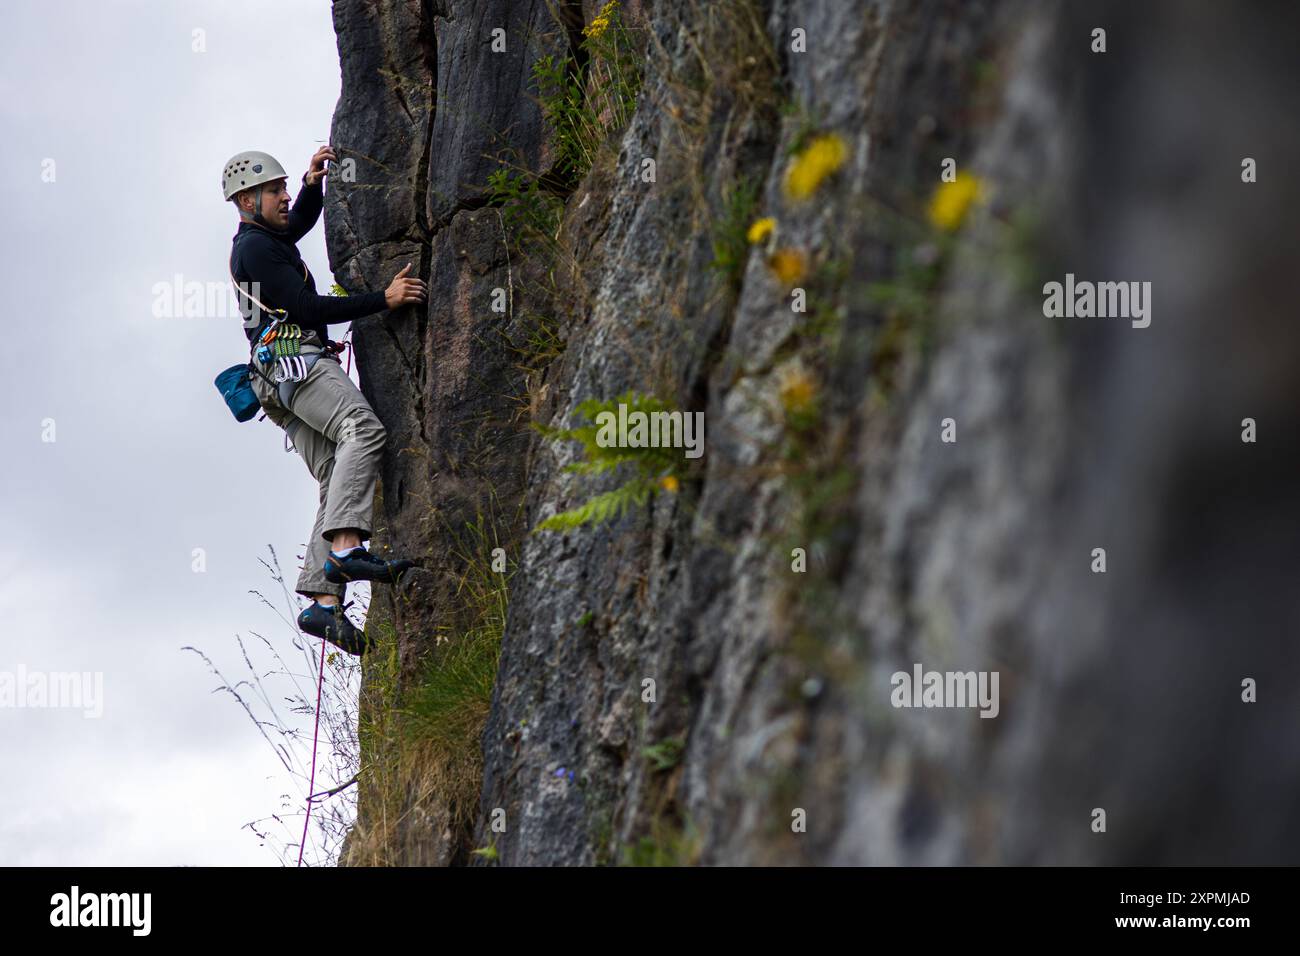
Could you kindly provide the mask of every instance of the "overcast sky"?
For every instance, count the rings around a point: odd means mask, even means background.
[[[308,671],[284,621],[249,592],[261,589],[288,615],[283,597],[257,559],[275,546],[291,590],[317,505],[317,487],[298,456],[283,452],[283,433],[268,421],[235,422],[212,383],[219,370],[247,359],[246,339],[235,316],[156,317],[155,287],[175,280],[223,283],[238,216],[220,194],[221,166],[240,149],[265,149],[284,164],[294,196],[312,153],[328,135],[341,80],[329,3],[324,0],[38,0],[5,0],[0,38],[0,181],[7,224],[0,241],[0,278],[9,307],[0,351],[3,373],[0,564],[0,673],[102,672],[102,717],[88,718],[75,709],[0,706],[0,865],[277,864],[280,859],[243,826],[283,810],[280,794],[303,794],[241,708],[185,645],[201,649],[232,680],[248,676],[235,637],[265,634],[300,676]],[[330,281],[321,221],[298,246],[324,292]],[[205,550],[206,571],[194,571],[194,549]],[[273,692],[293,693],[290,681],[271,679]]]

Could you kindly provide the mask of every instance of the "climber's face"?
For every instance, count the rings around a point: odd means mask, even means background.
[[[284,177],[263,185],[261,192],[261,215],[275,230],[287,227],[290,198]],[[241,208],[252,214],[257,192],[255,188],[246,191],[240,198]]]

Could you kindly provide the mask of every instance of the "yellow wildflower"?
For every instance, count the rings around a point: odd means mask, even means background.
[[[779,386],[779,393],[782,404],[788,414],[797,414],[808,411],[812,407],[816,392],[816,384],[803,368],[789,369],[782,377]]]
[[[952,232],[959,228],[966,216],[972,203],[981,200],[983,195],[983,182],[973,175],[965,172],[959,172],[954,181],[941,183],[931,199],[928,215],[931,223],[936,227],[945,231]]]
[[[613,15],[618,5],[617,0],[609,0],[602,8],[589,26],[585,27],[583,31],[584,35],[589,38],[595,38],[601,36],[609,26]]]
[[[802,200],[812,195],[825,179],[841,167],[847,157],[847,145],[841,137],[833,133],[817,137],[808,144],[787,169],[784,185],[787,196],[793,199]]]
[[[677,477],[671,474],[663,477],[660,482],[661,486],[670,493],[677,493],[679,489],[679,481]]]
[[[776,250],[767,260],[768,266],[780,281],[788,287],[796,284],[806,273],[806,260],[802,252],[798,250],[785,248]]]
[[[747,233],[747,239],[750,244],[756,244],[762,241],[772,234],[775,226],[775,219],[772,217],[765,217],[757,220],[751,225]]]

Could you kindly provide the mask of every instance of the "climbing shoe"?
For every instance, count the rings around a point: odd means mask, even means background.
[[[362,580],[396,583],[404,572],[415,565],[414,561],[403,559],[390,561],[376,557],[362,547],[358,547],[342,558],[338,557],[332,552],[328,553],[324,562],[324,575],[331,583],[343,583]]]
[[[366,642],[364,633],[356,628],[346,616],[345,611],[353,602],[327,606],[314,602],[299,614],[298,626],[305,633],[322,638],[347,653],[360,656],[366,649]]]

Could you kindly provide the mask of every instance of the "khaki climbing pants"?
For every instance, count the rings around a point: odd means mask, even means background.
[[[294,386],[285,406],[280,397],[287,389],[277,389],[255,373],[250,382],[268,418],[283,429],[320,487],[319,508],[295,591],[305,596],[324,593],[343,597],[346,585],[331,583],[324,577],[323,566],[334,532],[355,528],[363,541],[372,535],[371,522],[379,463],[387,432],[365,398],[332,355],[325,354],[315,361],[306,379]],[[322,352],[322,343],[314,331],[304,331],[301,350],[304,356]],[[253,358],[260,370],[273,379],[274,363],[262,363]]]

